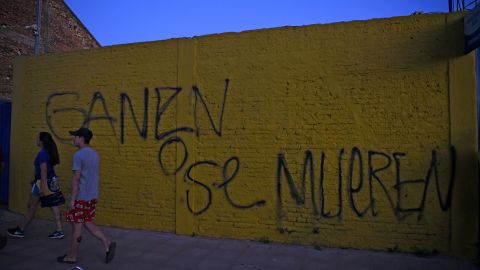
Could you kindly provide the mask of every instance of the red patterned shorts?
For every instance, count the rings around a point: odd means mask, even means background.
[[[97,199],[94,199],[89,201],[81,200],[75,200],[74,205],[74,209],[68,209],[66,215],[66,221],[69,222],[80,223],[91,222],[95,217]]]

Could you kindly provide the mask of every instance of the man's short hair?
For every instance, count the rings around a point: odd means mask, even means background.
[[[83,137],[86,144],[89,144],[90,141],[93,136],[93,134],[91,130],[85,127],[82,127],[75,131],[69,131],[69,133],[73,136]]]

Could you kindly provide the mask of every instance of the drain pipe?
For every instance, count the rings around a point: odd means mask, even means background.
[[[39,55],[40,53],[40,29],[41,23],[42,5],[42,0],[37,0],[37,17],[36,28],[34,32],[35,38],[35,42],[34,47],[35,55]]]

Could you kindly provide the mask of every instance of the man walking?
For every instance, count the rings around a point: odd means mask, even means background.
[[[94,236],[101,241],[105,249],[106,253],[105,261],[108,263],[112,260],[115,254],[116,243],[109,240],[102,231],[100,227],[93,223],[98,195],[99,161],[99,156],[95,150],[88,145],[94,134],[87,128],[83,127],[75,131],[70,131],[70,135],[74,136],[74,145],[80,149],[73,155],[73,165],[72,169],[73,173],[71,188],[71,195],[66,216],[66,221],[72,223],[72,234],[70,246],[68,253],[57,258],[57,262],[76,264],[78,249],[82,239],[82,232],[83,226]]]

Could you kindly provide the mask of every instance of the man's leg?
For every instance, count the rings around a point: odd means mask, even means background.
[[[89,232],[102,242],[106,252],[105,263],[110,263],[113,259],[115,255],[116,243],[112,242],[108,239],[107,238],[103,232],[100,227],[97,226],[97,225],[90,221],[89,221],[84,224]]]
[[[101,241],[106,251],[108,251],[109,246],[111,242],[109,241],[101,229],[97,225],[92,222],[85,222],[85,226],[90,233],[94,236]]]
[[[83,223],[80,223],[72,222],[72,235],[69,252],[68,253],[64,260],[69,261],[77,261],[78,249],[82,239],[82,231]]]

